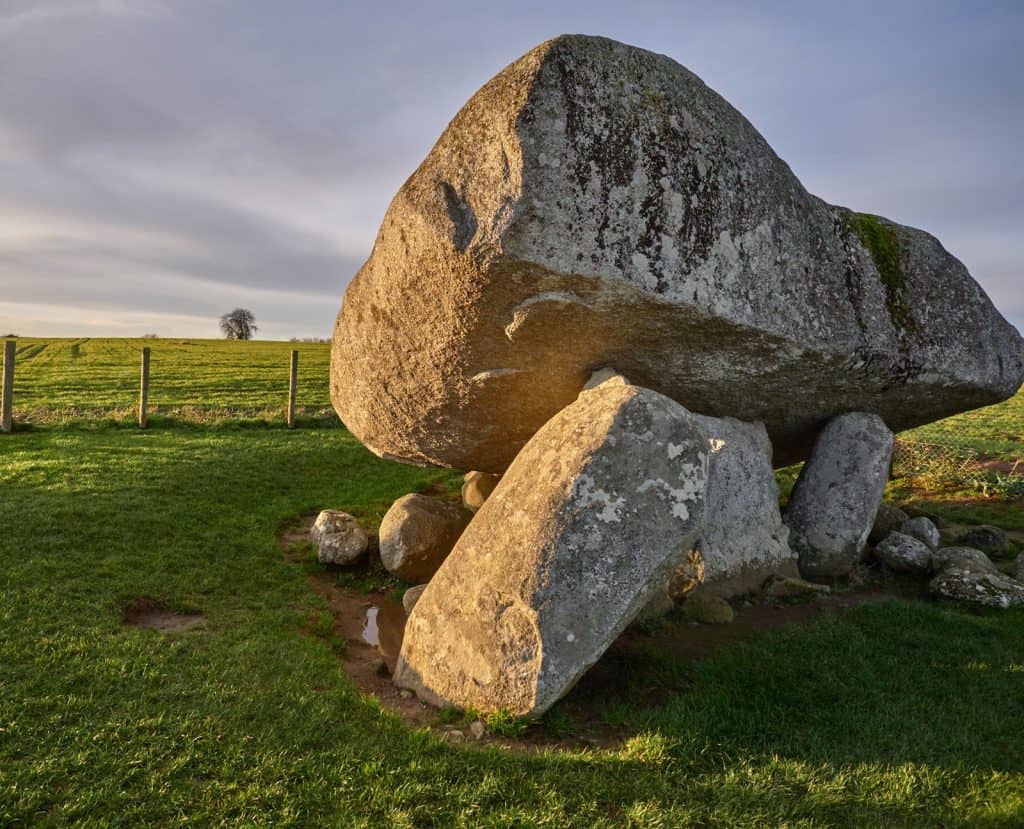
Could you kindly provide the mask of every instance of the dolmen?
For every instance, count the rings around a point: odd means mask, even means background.
[[[473,470],[471,517],[412,608],[394,680],[435,704],[537,717],[563,696],[633,618],[681,585],[727,594],[774,575],[826,582],[845,575],[860,561],[879,508],[897,431],[1009,398],[1024,381],[1024,343],[959,261],[924,231],[825,202],[809,193],[746,118],[688,70],[664,56],[599,37],[570,35],[544,42],[499,73],[467,102],[389,206],[370,256],[346,291],[333,335],[331,398],[343,422],[374,454],[408,463]],[[806,460],[784,516],[772,469]]]

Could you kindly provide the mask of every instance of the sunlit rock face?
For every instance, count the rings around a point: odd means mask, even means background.
[[[875,412],[895,431],[1010,397],[1024,377],[1024,345],[960,262],[924,232],[827,204],[809,193],[744,117],[688,70],[666,57],[601,38],[567,35],[542,44],[502,71],[470,99],[392,201],[367,262],[348,288],[334,333],[331,398],[346,425],[376,453],[412,462],[501,473],[540,426],[575,398],[592,369],[608,366],[702,414],[765,422],[778,465],[805,457],[818,430],[833,416],[850,411]]]
[[[394,677],[396,684],[413,690],[426,702],[488,712],[503,710],[519,716],[539,716],[565,694],[665,584],[693,547],[703,524],[708,473],[708,439],[697,417],[667,397],[613,378],[582,394],[538,431],[517,457],[417,601],[409,617]]]

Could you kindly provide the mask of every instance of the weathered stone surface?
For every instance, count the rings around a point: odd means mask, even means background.
[[[899,572],[916,573],[920,574],[930,572],[932,568],[932,562],[933,552],[931,547],[916,537],[899,532],[893,532],[875,547],[874,554],[879,561],[890,569]]]
[[[891,533],[899,530],[903,523],[910,518],[901,508],[883,501],[879,506],[872,529],[868,538],[869,544],[877,544],[883,540]]]
[[[800,574],[810,580],[825,580],[847,574],[860,558],[875,518],[887,480],[893,445],[893,434],[879,416],[863,413],[850,413],[834,418],[821,433],[793,489],[784,517],[790,529],[790,545],[798,553]]]
[[[1015,562],[1015,578],[1023,583],[1024,583],[1024,553],[1020,553]]]
[[[944,562],[941,569],[928,585],[932,594],[940,597],[970,602],[991,607],[1005,608],[1024,604],[1024,584],[1001,573],[989,562],[985,565],[972,556],[950,555]]]
[[[779,490],[772,466],[772,448],[763,424],[747,423],[731,418],[695,417],[709,440],[709,463],[706,518],[698,546],[704,560],[703,589],[727,596],[748,592],[760,586],[769,574],[797,575],[797,557],[788,544],[789,528],[783,523],[779,505]]]
[[[913,537],[925,544],[932,550],[938,549],[941,544],[941,535],[935,524],[928,517],[921,516],[909,519],[902,524],[899,531],[904,535]]]
[[[1006,552],[1008,544],[1007,534],[1000,528],[989,525],[978,525],[967,530],[959,535],[956,540],[957,545],[978,549],[989,555],[999,556]]]
[[[323,510],[318,515],[310,531],[311,538],[317,547],[318,559],[321,563],[341,565],[347,565],[357,563],[367,552],[369,541],[367,534],[354,516],[339,510]]]
[[[410,615],[395,681],[433,703],[488,711],[505,710],[520,716],[539,716],[568,690],[663,586],[697,539],[703,515],[707,468],[707,439],[691,414],[668,398],[647,389],[610,382],[586,392],[544,426],[521,451],[417,603]]]
[[[780,465],[803,458],[824,422],[846,411],[876,412],[896,431],[1004,399],[1015,391],[1024,375],[1023,343],[962,265],[928,233],[828,204],[809,194],[748,121],[697,77],[667,57],[597,37],[563,36],[540,45],[491,79],[457,114],[428,156],[397,193],[384,217],[372,254],[348,288],[334,331],[331,396],[344,423],[373,451],[412,462],[501,472],[540,425],[573,400],[593,369],[609,365],[699,413],[765,422]]]
[[[728,602],[721,597],[701,591],[696,591],[683,602],[682,609],[685,616],[691,620],[705,624],[728,624],[734,620],[734,612]]]
[[[668,583],[667,594],[674,602],[682,599],[704,581],[706,570],[703,555],[699,549],[693,549],[688,552],[681,563],[675,567]]]
[[[422,494],[409,494],[395,501],[382,520],[380,528],[380,553],[382,562],[388,571],[407,581],[418,582],[428,581],[441,565],[472,518],[472,513],[461,506]]]
[[[474,512],[479,509],[497,485],[501,476],[475,471],[466,474],[461,490],[463,505]]]
[[[974,548],[959,546],[943,547],[933,552],[931,566],[934,571],[941,571],[950,561],[959,560],[970,562],[982,571],[997,572],[997,568],[984,552]]]
[[[405,591],[402,597],[402,601],[403,607],[406,613],[411,613],[413,608],[428,585],[422,584],[410,588]]]

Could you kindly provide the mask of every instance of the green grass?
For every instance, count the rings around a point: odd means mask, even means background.
[[[341,427],[288,431],[278,426],[184,425],[172,421],[150,431],[104,426],[38,427],[0,438],[0,827],[264,826],[273,827],[612,827],[1020,827],[1024,816],[1024,610],[978,612],[956,605],[914,601],[873,603],[809,626],[771,631],[696,663],[655,647],[633,649],[610,667],[621,688],[587,703],[622,736],[613,748],[518,750],[487,743],[454,744],[409,726],[357,691],[344,671],[344,646],[331,629],[329,610],[309,587],[307,562],[285,560],[277,532],[311,510],[329,506],[350,509],[371,524],[395,496],[431,485],[455,486],[454,474],[391,464],[373,457]],[[122,625],[123,609],[140,597],[206,615],[205,627],[166,635]],[[525,745],[536,727],[558,737],[576,732],[581,700],[570,696],[524,734],[518,721],[497,716],[490,725]],[[343,576],[358,590],[362,576]],[[288,343],[267,352],[286,356]]]
[[[283,411],[287,400],[289,352],[293,348],[299,351],[297,402],[304,413],[322,413],[330,408],[328,378],[329,344],[252,341],[155,339],[18,339],[14,399],[16,420],[46,422],[104,415],[115,420],[130,420],[138,400],[141,348],[151,348],[149,404],[158,414],[162,411],[187,419],[236,419]]]

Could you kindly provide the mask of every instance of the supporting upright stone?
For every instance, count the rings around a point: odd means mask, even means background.
[[[586,392],[543,426],[522,450],[422,594],[410,615],[394,681],[431,703],[488,711],[504,710],[520,716],[539,716],[568,691],[663,585],[692,548],[702,526],[707,470],[707,440],[695,417],[663,394],[611,381]]]
[[[792,492],[784,517],[790,529],[790,544],[799,556],[799,569],[805,579],[826,581],[846,575],[859,560],[874,522],[888,476],[893,447],[893,434],[878,415],[863,413],[849,413],[832,419],[821,432]]]

